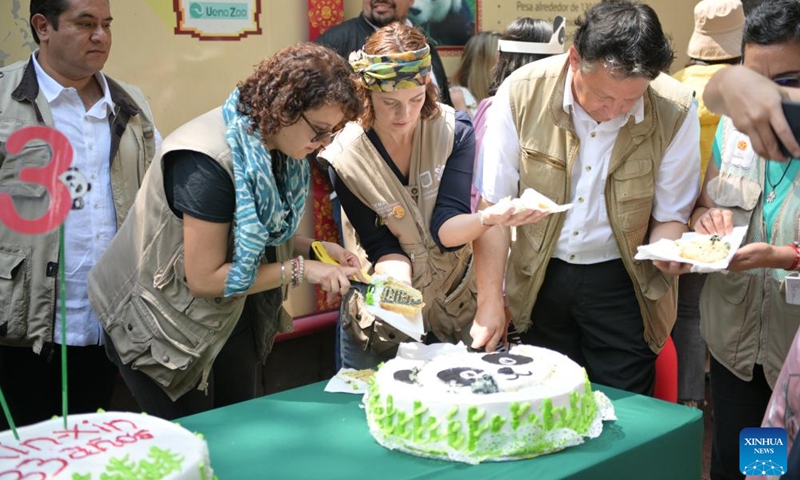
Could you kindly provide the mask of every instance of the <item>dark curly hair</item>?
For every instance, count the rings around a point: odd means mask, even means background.
[[[356,90],[355,77],[352,70],[342,57],[327,47],[311,43],[301,43],[284,48],[260,63],[250,77],[238,84],[240,95],[238,107],[239,112],[249,117],[251,133],[258,131],[262,137],[276,134],[281,128],[298,123],[303,112],[320,108],[327,105],[341,105],[344,114],[343,123],[357,119],[362,109]]]
[[[363,48],[364,52],[370,55],[381,55],[414,51],[424,48],[427,43],[425,35],[418,29],[399,22],[395,22],[385,26],[369,37]],[[440,112],[438,104],[439,93],[435,84],[431,81],[427,84],[425,99],[421,112],[421,118],[426,120],[437,116]],[[374,123],[374,111],[370,91],[362,86],[359,91],[364,106],[363,111],[359,120],[364,128],[370,128]]]

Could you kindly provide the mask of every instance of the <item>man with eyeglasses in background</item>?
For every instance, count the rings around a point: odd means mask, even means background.
[[[710,380],[713,417],[711,480],[744,478],[739,459],[739,434],[743,428],[760,426],[774,388],[776,393],[796,397],[798,392],[790,392],[792,383],[777,379],[800,322],[800,305],[788,304],[785,295],[785,279],[791,271],[800,270],[800,235],[797,230],[797,220],[800,215],[800,197],[796,194],[800,175],[800,150],[781,111],[781,99],[800,99],[796,89],[800,72],[800,0],[775,0],[758,5],[747,17],[743,35],[743,66],[724,69],[712,78],[705,90],[704,99],[709,108],[725,115],[719,124],[702,192],[691,218],[691,225],[698,233],[726,235],[736,226],[748,226],[746,237],[724,273],[709,273],[700,301],[701,331],[712,355]],[[790,155],[781,152],[773,130],[783,138]],[[787,425],[790,444],[798,429]]]
[[[786,158],[780,147],[782,143],[795,159],[800,157],[800,143],[791,132],[790,127],[782,109],[781,101],[786,100],[800,104],[800,73],[784,75],[774,78],[770,78],[760,74],[745,66],[735,66],[714,75],[708,85],[704,98],[709,108],[723,115],[727,115],[738,130],[749,136],[755,152],[765,158],[782,159]]]

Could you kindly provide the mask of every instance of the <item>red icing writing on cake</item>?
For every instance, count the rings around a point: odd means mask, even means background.
[[[26,439],[12,445],[0,443],[0,480],[43,480],[56,477],[73,463],[111,450],[122,449],[143,440],[154,439],[153,435],[146,429],[141,429],[133,422],[124,418],[100,423],[91,423],[85,420],[67,429],[55,429],[49,434]]]

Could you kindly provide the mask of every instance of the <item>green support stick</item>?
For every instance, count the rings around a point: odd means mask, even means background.
[[[64,235],[64,227],[62,223],[59,228],[59,293],[61,321],[61,356],[62,390],[62,413],[65,431],[68,427],[67,421],[68,407],[68,386],[67,363],[66,313],[66,304],[65,300],[66,296],[65,275],[65,255],[64,250],[65,246]]]

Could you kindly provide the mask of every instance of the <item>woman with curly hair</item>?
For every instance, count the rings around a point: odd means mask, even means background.
[[[152,415],[172,419],[252,398],[257,394],[258,364],[265,360],[277,332],[291,329],[291,318],[281,306],[288,288],[307,282],[320,285],[325,291],[346,293],[350,278],[362,279],[357,258],[335,244],[325,243],[327,249],[344,267],[333,266],[307,259],[311,240],[296,235],[309,189],[309,165],[304,157],[325,145],[347,121],[355,119],[361,111],[350,68],[334,51],[311,43],[287,47],[261,63],[250,77],[239,84],[223,105],[190,121],[166,138],[121,229],[90,275],[89,298],[103,325],[108,356],[118,365],[124,379],[142,409]]]

